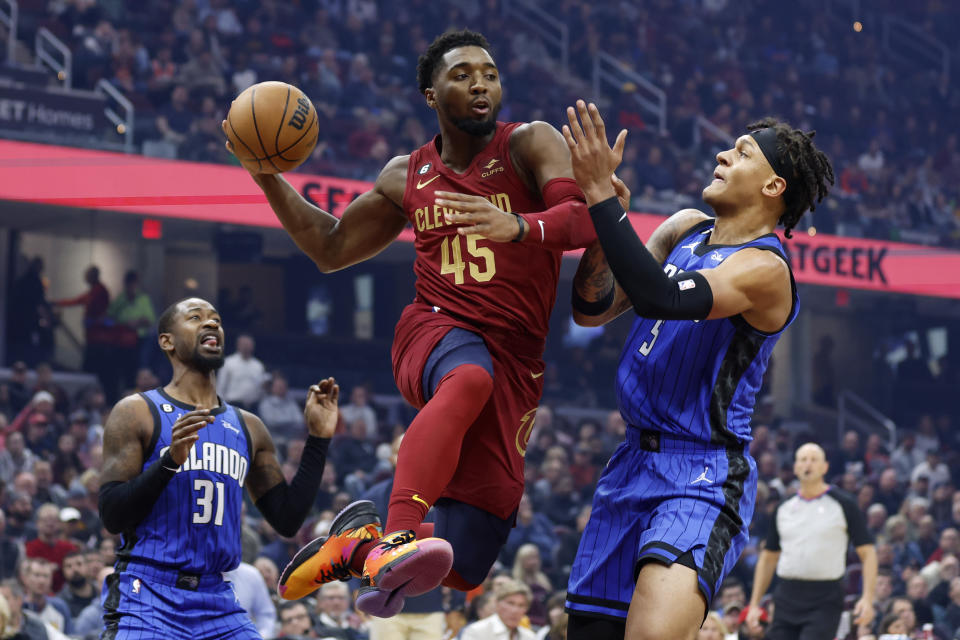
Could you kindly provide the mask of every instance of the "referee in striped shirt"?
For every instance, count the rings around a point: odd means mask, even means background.
[[[764,550],[760,554],[755,571],[753,588],[746,619],[748,628],[756,628],[762,611],[759,604],[769,585],[775,571],[780,580],[774,594],[775,609],[767,640],[832,640],[836,634],[843,609],[845,560],[849,544],[853,543],[862,563],[862,593],[854,608],[855,624],[869,626],[874,616],[873,604],[878,565],[875,547],[854,497],[824,482],[828,466],[823,449],[816,444],[806,443],[798,449],[795,456],[794,471],[801,484],[799,493],[783,502],[777,507]]]

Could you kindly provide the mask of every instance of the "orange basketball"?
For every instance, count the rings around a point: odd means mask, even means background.
[[[317,142],[319,129],[317,113],[311,101],[296,87],[279,81],[268,81],[253,85],[242,92],[233,102],[227,116],[226,133],[238,158],[244,162],[258,162],[260,172],[272,174],[289,171],[303,163],[311,154]]]

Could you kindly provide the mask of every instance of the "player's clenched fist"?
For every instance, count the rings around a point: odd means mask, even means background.
[[[334,378],[330,377],[309,388],[304,413],[309,432],[313,436],[324,438],[332,438],[337,425],[339,388]]]
[[[169,452],[174,461],[179,467],[187,460],[190,451],[194,444],[199,438],[198,431],[214,421],[214,417],[210,415],[210,410],[199,408],[181,416],[174,424],[172,428],[171,441]]]

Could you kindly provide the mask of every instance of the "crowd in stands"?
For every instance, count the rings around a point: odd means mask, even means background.
[[[104,531],[96,514],[103,426],[111,409],[99,385],[69,394],[54,381],[46,364],[31,369],[19,360],[11,366],[12,377],[0,386],[0,593],[14,610],[23,610],[18,625],[45,624],[76,637],[94,637],[99,627],[99,590],[112,565],[118,540]],[[838,447],[829,447],[830,481],[856,496],[877,541],[880,569],[876,629],[850,630],[850,638],[863,637],[896,619],[908,638],[920,638],[922,624],[933,623],[937,639],[960,637],[960,498],[952,480],[960,475],[960,445],[952,415],[920,415],[891,451],[879,436],[847,431]],[[628,428],[616,410],[599,419],[565,419],[546,403],[537,410],[536,426],[527,450],[527,489],[518,511],[516,524],[487,584],[475,593],[437,592],[425,607],[443,617],[452,638],[469,623],[524,605],[519,624],[549,638],[563,638],[563,592],[600,472]],[[300,546],[326,531],[338,510],[360,497],[384,502],[389,493],[396,450],[406,425],[373,401],[372,390],[359,386],[344,393],[340,421],[313,513],[295,538],[280,538],[248,503],[243,534],[243,562],[233,579],[251,593],[249,606],[264,637],[325,637],[359,639],[368,637],[371,622],[353,612],[348,585],[327,585],[312,598],[290,605],[277,599],[277,575]],[[746,639],[747,629],[738,630],[756,559],[776,504],[797,490],[791,464],[795,447],[814,436],[762,421],[755,425],[751,453],[757,461],[760,479],[751,542],[713,606],[717,614],[704,629],[704,638],[717,631]],[[242,336],[219,374],[219,396],[257,412],[272,429],[285,475],[293,477],[305,439],[301,403],[292,397],[279,363],[260,361],[253,338]],[[851,554],[847,590],[851,605],[860,592],[858,565]],[[145,370],[126,394],[158,385],[159,379]]]
[[[952,43],[957,17],[953,3],[930,1],[906,11],[901,2],[871,2],[858,31],[845,19],[812,0],[772,5],[761,1],[708,0],[588,3],[575,0],[539,4],[570,29],[569,70],[560,69],[554,47],[504,12],[505,0],[467,1],[300,0],[296,1],[156,0],[138,5],[90,0],[21,2],[22,33],[29,40],[40,25],[48,28],[74,50],[74,77],[81,88],[106,77],[134,103],[137,115],[136,135],[146,152],[208,162],[234,162],[223,147],[220,124],[233,97],[254,82],[276,79],[298,84],[313,100],[321,117],[320,143],[301,171],[371,180],[391,156],[405,154],[430,139],[436,122],[416,89],[414,65],[433,37],[449,27],[470,27],[489,36],[506,85],[502,120],[543,119],[559,126],[566,105],[590,92],[594,55],[604,51],[667,92],[669,134],[659,135],[654,116],[638,107],[636,83],[602,87],[610,117],[632,131],[621,176],[634,188],[635,208],[667,213],[700,202],[700,192],[714,169],[713,152],[726,142],[695,133],[696,118],[702,115],[729,134],[738,135],[746,124],[768,114],[784,117],[800,128],[818,130],[818,143],[832,156],[838,180],[833,196],[809,219],[821,230],[840,234],[958,246],[960,159],[957,132],[947,124],[960,104],[959,84],[934,65],[888,55],[881,44],[882,17],[890,15],[911,21],[930,35]]]

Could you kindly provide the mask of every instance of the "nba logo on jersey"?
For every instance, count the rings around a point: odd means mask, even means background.
[[[131,586],[132,586],[132,592],[135,594],[139,594],[140,590],[141,584],[139,579],[134,579]]]
[[[432,166],[431,162],[426,164],[420,167],[417,172],[419,175],[423,175],[427,174],[430,170]]]

